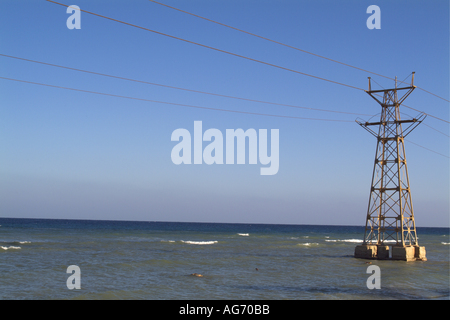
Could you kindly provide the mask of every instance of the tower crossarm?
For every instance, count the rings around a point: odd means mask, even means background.
[[[414,123],[419,121],[418,119],[414,118],[410,120],[400,120],[390,121],[389,123],[394,124],[409,123]],[[389,122],[385,121],[383,122],[366,122],[361,125],[367,126],[378,125],[387,125],[388,123]]]

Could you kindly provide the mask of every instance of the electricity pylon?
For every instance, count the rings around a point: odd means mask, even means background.
[[[355,257],[359,258],[380,259],[389,259],[389,245],[392,245],[392,259],[409,261],[418,260],[426,260],[425,247],[419,247],[416,229],[406,160],[404,138],[424,120],[424,114],[409,120],[401,120],[400,111],[400,106],[416,87],[413,85],[414,79],[414,71],[410,86],[398,88],[396,79],[394,89],[371,90],[371,78],[369,78],[369,88],[366,92],[381,105],[381,114],[379,122],[363,122],[356,120],[357,123],[377,138],[377,145],[366,222],[363,244],[355,248]],[[371,129],[372,126],[378,126],[378,132]]]

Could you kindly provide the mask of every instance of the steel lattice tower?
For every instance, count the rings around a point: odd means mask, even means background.
[[[377,138],[377,145],[366,222],[363,244],[355,248],[355,258],[389,259],[389,245],[392,245],[392,258],[406,261],[419,260],[426,260],[424,247],[419,247],[414,217],[405,151],[404,138],[423,121],[426,115],[422,114],[418,117],[408,120],[402,120],[400,114],[400,106],[415,88],[413,72],[411,86],[398,88],[396,80],[394,89],[371,90],[371,81],[369,77],[369,89],[367,93],[381,105],[381,114],[379,122],[362,122],[357,120],[357,123]],[[378,126],[378,132],[371,129],[372,126]]]

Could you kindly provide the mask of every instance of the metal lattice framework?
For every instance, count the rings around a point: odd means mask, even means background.
[[[418,239],[415,224],[405,151],[404,138],[423,121],[426,115],[422,114],[416,118],[408,120],[401,120],[399,108],[401,104],[415,88],[413,84],[414,78],[413,72],[411,86],[407,87],[397,88],[397,80],[394,89],[371,90],[371,83],[369,77],[369,89],[367,93],[381,105],[382,110],[379,122],[356,122],[377,138],[377,146],[372,179],[372,183],[367,214],[364,240],[364,244],[386,245],[390,243],[398,246],[418,246]],[[370,126],[378,126],[378,132],[373,131]],[[399,92],[403,93],[402,97],[397,96]],[[404,130],[403,124],[408,125]]]

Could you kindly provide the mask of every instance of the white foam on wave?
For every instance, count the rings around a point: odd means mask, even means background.
[[[249,236],[249,233],[238,233],[238,235],[243,236]]]
[[[338,239],[336,240],[324,240],[327,242],[343,242],[356,243],[360,243],[364,241],[360,239]],[[395,243],[398,241],[394,240],[386,240],[382,242],[385,243]]]
[[[449,245],[450,243],[448,242],[441,242],[441,244],[445,245]]]
[[[161,240],[161,242],[165,242],[174,243],[177,241],[171,240]]]
[[[3,242],[3,244],[15,245],[20,244],[29,244],[32,242],[30,241],[0,241],[1,242]]]
[[[217,241],[188,241],[182,240],[180,241],[187,244],[202,245],[209,245],[214,244],[219,242]]]
[[[343,240],[337,239],[339,240],[324,240],[327,242],[345,242],[356,243],[363,242],[363,240],[357,239],[341,239]]]
[[[0,248],[4,250],[15,249],[21,249],[21,247],[13,246],[6,247],[4,246],[0,246]]]
[[[319,245],[319,243],[299,243],[298,245],[308,246],[315,245]]]

